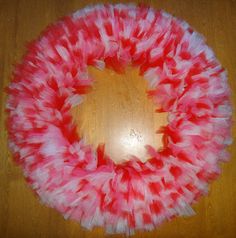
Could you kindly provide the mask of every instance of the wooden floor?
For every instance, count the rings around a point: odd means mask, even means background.
[[[68,14],[96,1],[67,0],[0,0],[0,149],[0,237],[4,238],[8,237],[51,238],[61,237],[65,238],[80,237],[108,237],[100,227],[91,231],[84,230],[78,223],[64,220],[62,216],[55,211],[42,205],[33,194],[24,181],[21,170],[12,163],[10,153],[7,146],[7,134],[4,124],[6,117],[4,110],[6,95],[3,91],[9,82],[13,63],[19,61],[24,51],[24,44],[33,39],[50,23],[62,16]],[[80,109],[73,110],[74,121],[80,123],[78,127],[88,142],[95,144],[106,142],[108,152],[118,163],[121,158],[128,159],[128,153],[141,155],[145,159],[143,145],[147,143],[157,146],[161,146],[161,138],[154,135],[154,128],[166,124],[166,115],[158,115],[153,112],[154,108],[152,102],[145,97],[145,81],[138,75],[136,70],[129,70],[123,75],[118,75],[108,70],[101,73],[94,69],[90,70],[95,79],[95,90],[88,95]],[[196,215],[189,218],[179,218],[164,224],[153,232],[139,232],[133,237],[186,238],[211,238],[223,238],[236,237],[236,159],[236,144],[228,148],[233,157],[229,163],[222,165],[222,176],[211,185],[209,196],[202,198],[198,204],[194,205]],[[169,0],[157,1],[145,1],[156,8],[165,10],[174,15],[187,21],[199,32],[203,34],[223,65],[228,70],[229,82],[232,89],[232,102],[236,104],[236,0],[222,0]],[[236,127],[234,127],[232,136],[236,136]],[[111,79],[112,83],[108,83],[107,79]],[[110,237],[120,237],[118,234]]]

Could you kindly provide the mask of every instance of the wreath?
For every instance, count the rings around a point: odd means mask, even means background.
[[[9,145],[15,160],[22,168],[27,181],[35,192],[45,204],[58,210],[67,218],[76,219],[83,226],[89,229],[95,226],[103,226],[108,233],[122,233],[131,234],[137,229],[151,230],[165,221],[179,215],[190,215],[194,213],[190,205],[208,191],[208,184],[220,174],[219,162],[226,161],[229,157],[225,147],[231,143],[231,107],[226,73],[214,55],[213,51],[207,46],[203,37],[197,33],[185,22],[174,17],[163,11],[158,11],[147,6],[118,4],[114,5],[107,4],[87,7],[63,18],[46,29],[39,38],[28,45],[28,50],[20,63],[16,65],[11,83],[8,88],[8,99],[7,103],[8,119]],[[95,150],[78,135],[70,110],[82,102],[83,97],[92,86],[92,80],[88,72],[88,65],[102,69],[107,67],[121,73],[128,64],[138,68],[140,73],[149,83],[148,93],[157,107],[157,112],[168,112],[168,125],[158,129],[163,135],[163,148],[158,150],[150,146],[145,146],[150,159],[142,163],[138,158],[116,165],[104,151],[104,146],[100,146]]]

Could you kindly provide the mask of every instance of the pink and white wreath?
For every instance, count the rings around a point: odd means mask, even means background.
[[[229,157],[225,148],[231,141],[231,108],[226,73],[214,55],[213,51],[207,46],[203,37],[197,33],[185,22],[175,18],[163,11],[158,11],[149,7],[123,4],[112,5],[108,4],[84,8],[48,27],[37,40],[31,43],[21,63],[16,66],[12,81],[8,88],[8,99],[7,103],[8,119],[9,144],[15,160],[22,168],[27,181],[43,202],[61,212],[65,217],[77,220],[85,227],[89,229],[95,226],[103,226],[107,232],[132,234],[136,229],[152,230],[164,221],[179,215],[190,215],[194,213],[190,205],[208,191],[208,183],[220,174],[219,162],[226,161]],[[104,151],[104,146],[99,146],[95,151],[80,138],[72,121],[71,108],[81,103],[84,95],[92,85],[92,80],[88,72],[88,65],[102,69],[108,67],[122,73],[127,64],[138,67],[142,76],[148,81],[150,89],[148,94],[157,106],[157,112],[168,112],[168,125],[157,130],[164,135],[164,147],[159,150],[147,145],[147,153],[151,158],[144,163],[137,158],[121,164],[115,164]]]

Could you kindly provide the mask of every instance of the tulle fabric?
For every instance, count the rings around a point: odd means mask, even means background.
[[[213,51],[207,46],[203,37],[197,33],[185,22],[175,18],[163,11],[159,11],[144,6],[113,4],[92,6],[82,9],[50,26],[42,33],[38,39],[28,45],[28,50],[21,63],[16,66],[13,79],[8,89],[9,96],[7,100],[9,144],[15,160],[22,167],[25,177],[35,192],[45,204],[58,210],[67,218],[76,219],[83,226],[89,229],[95,226],[103,226],[108,233],[122,233],[131,234],[137,229],[152,230],[164,221],[180,215],[190,215],[195,214],[190,205],[208,191],[208,183],[220,174],[219,162],[228,160],[226,146],[230,144],[231,108],[226,73],[215,57]],[[121,164],[114,164],[106,153],[102,145],[95,151],[80,138],[72,121],[70,109],[82,103],[83,97],[92,86],[92,80],[87,70],[88,65],[102,69],[108,66],[121,74],[127,65],[139,68],[141,74],[149,84],[148,96],[152,98],[157,107],[157,112],[168,112],[168,125],[158,130],[164,134],[164,146],[160,151],[147,145],[146,149],[150,159],[144,163],[137,158]]]

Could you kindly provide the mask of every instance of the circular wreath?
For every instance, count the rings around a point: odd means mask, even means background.
[[[190,205],[202,195],[207,193],[209,181],[215,179],[220,172],[219,162],[227,160],[226,146],[230,144],[231,110],[226,73],[201,35],[197,33],[185,22],[177,19],[163,11],[157,11],[149,7],[130,5],[108,5],[88,7],[62,19],[45,30],[37,40],[28,45],[28,50],[21,63],[16,66],[12,82],[7,90],[9,95],[7,104],[8,118],[9,143],[16,162],[21,165],[28,182],[43,202],[63,213],[64,217],[79,220],[83,227],[104,226],[107,232],[132,234],[135,229],[151,230],[167,219],[180,215],[192,215],[193,211]],[[159,130],[164,136],[164,147],[158,150],[150,146],[146,147],[150,159],[143,164],[138,158],[116,165],[104,152],[104,146],[98,146],[96,152],[80,138],[72,121],[70,109],[82,102],[82,97],[93,84],[88,72],[88,65],[100,68],[109,67],[120,73],[128,65],[139,67],[140,73],[149,83],[149,94],[158,106],[157,111],[168,112],[168,125]]]

